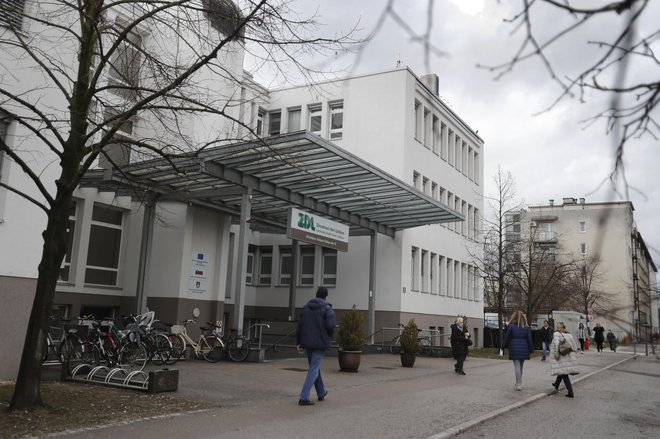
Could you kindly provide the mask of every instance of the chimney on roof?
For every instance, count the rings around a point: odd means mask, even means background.
[[[422,75],[420,78],[421,81],[435,96],[439,96],[439,78],[436,74],[432,74]]]
[[[574,198],[570,197],[566,197],[564,198],[563,199],[563,204],[568,205],[572,204],[576,204],[577,200]]]
[[[583,205],[585,204],[585,198],[579,198],[579,203]]]
[[[549,204],[550,206],[554,206],[554,199],[549,199]]]

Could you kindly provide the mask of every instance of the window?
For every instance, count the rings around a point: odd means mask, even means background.
[[[546,222],[544,223],[539,223],[537,227],[537,231],[536,238],[537,241],[548,241],[556,239],[556,223],[551,223]]]
[[[321,282],[323,286],[336,286],[337,276],[337,250],[323,248],[322,265],[322,277]]]
[[[438,294],[438,285],[436,280],[438,277],[438,255],[435,253],[431,253],[430,260],[430,276],[429,281],[431,294]]]
[[[114,167],[130,164],[130,159],[131,149],[129,140],[134,128],[134,120],[117,121],[112,120],[121,114],[121,110],[114,107],[106,107],[104,116],[107,129],[118,128],[113,138],[103,150],[99,157],[99,167],[103,169],[110,169]]]
[[[580,233],[586,233],[586,222],[584,221],[580,221],[579,224],[579,229]]]
[[[448,135],[448,153],[447,160],[449,165],[454,166],[455,162],[455,139],[454,132],[450,129],[449,128]]]
[[[587,253],[587,244],[585,243],[581,243],[580,246],[580,252],[582,255],[586,255]]]
[[[205,13],[212,27],[224,35],[229,36],[236,32],[242,18],[240,12],[234,3],[230,0],[203,0],[203,6],[205,9]],[[244,28],[242,27],[234,38],[237,39],[244,37]]]
[[[317,135],[321,135],[322,125],[322,109],[321,105],[315,105],[309,107],[309,131]]]
[[[123,218],[122,212],[111,208],[95,205],[93,209],[85,277],[85,283],[91,284],[117,286],[121,245]]]
[[[111,55],[109,73],[110,83],[122,87],[137,87],[140,82],[140,68],[142,61],[142,37],[134,32],[130,32],[117,48],[115,52]],[[129,99],[136,99],[135,91],[119,88],[112,90],[117,94]]]
[[[413,172],[413,186],[415,189],[420,190],[420,175],[418,172],[414,171]]]
[[[440,155],[442,159],[446,161],[448,158],[448,129],[447,124],[441,123],[440,134]]]
[[[430,181],[428,178],[424,177],[423,176],[422,183],[422,192],[427,195],[429,195],[429,185]]]
[[[435,154],[440,155],[440,132],[439,128],[440,126],[440,122],[438,118],[433,114],[432,121],[432,149]]]
[[[24,13],[25,0],[3,0],[0,4],[0,26],[12,28],[18,30],[22,29],[22,21]]]
[[[292,257],[291,248],[280,248],[280,264],[279,285],[288,285],[291,283],[292,267],[292,263],[293,259]]]
[[[411,260],[411,291],[419,291],[419,286],[418,273],[420,273],[420,252],[418,247],[412,247]]]
[[[429,252],[425,250],[422,250],[421,257],[420,273],[421,275],[421,291],[429,293],[429,281],[428,277],[430,273],[428,273]]]
[[[254,277],[254,268],[255,252],[254,248],[250,248],[248,251],[246,266],[246,277],[245,281],[246,285],[252,285]]]
[[[475,151],[474,158],[474,182],[477,184],[479,184],[479,154],[476,152]]]
[[[432,146],[432,138],[431,125],[432,127],[431,118],[432,116],[430,110],[424,107],[423,127],[423,131],[424,135],[423,142],[424,146],[430,149]]]
[[[330,139],[341,139],[343,132],[343,102],[339,102],[337,103],[331,103],[330,106]]]
[[[73,246],[73,242],[75,233],[76,215],[76,202],[74,201],[70,209],[67,230],[67,235],[66,252],[59,275],[58,280],[65,282],[69,281],[70,273],[71,259],[71,255]]]
[[[300,130],[301,116],[301,111],[300,107],[295,109],[288,109],[288,127],[287,132],[294,132]]]
[[[257,121],[255,130],[257,135],[259,136],[263,136],[264,119],[265,117],[266,111],[261,108],[259,108],[257,115]]]
[[[268,117],[269,123],[268,135],[271,136],[280,134],[281,126],[281,111],[274,111],[269,113]]]
[[[315,254],[315,248],[306,246],[300,248],[300,265],[299,286],[314,286],[314,276]]]
[[[272,278],[272,248],[259,248],[259,266],[258,285],[270,286]]]

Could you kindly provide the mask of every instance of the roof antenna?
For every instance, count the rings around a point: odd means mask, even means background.
[[[396,63],[396,67],[399,68],[401,66],[400,53],[399,54],[398,58],[400,59],[397,59]]]

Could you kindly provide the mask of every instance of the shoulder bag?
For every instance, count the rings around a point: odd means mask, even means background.
[[[566,343],[566,339],[565,339],[562,334],[559,344],[558,349],[560,355],[564,356],[569,354],[573,351],[572,346],[568,343]]]

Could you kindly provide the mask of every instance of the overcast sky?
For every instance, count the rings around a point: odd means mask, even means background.
[[[606,135],[603,121],[588,127],[580,123],[604,108],[606,102],[602,96],[587,96],[588,101],[566,100],[549,112],[533,116],[553,103],[560,91],[537,60],[518,66],[514,71],[498,81],[487,70],[475,68],[477,64],[494,65],[507,61],[517,48],[520,40],[502,20],[511,16],[520,1],[468,0],[436,0],[433,18],[432,44],[447,53],[446,57],[431,56],[429,73],[424,61],[424,50],[390,19],[364,50],[357,66],[353,57],[339,57],[331,62],[334,68],[350,67],[351,74],[394,69],[399,61],[418,74],[435,73],[439,76],[440,94],[444,101],[485,140],[485,194],[495,194],[492,178],[499,167],[515,176],[519,198],[526,204],[547,204],[550,198],[558,202],[564,197],[586,198],[587,202],[619,200],[608,185],[601,185],[613,168],[612,138]],[[629,196],[635,208],[635,219],[656,263],[660,263],[660,231],[657,227],[659,190],[656,178],[660,161],[660,141],[647,137],[631,142],[626,152],[626,176],[630,185]],[[386,4],[385,0],[300,0],[292,6],[304,15],[318,10],[321,33],[328,35],[347,30],[359,20],[363,37],[372,31],[380,12]],[[584,36],[575,35],[571,41],[551,51],[552,61],[565,73],[574,73],[588,61],[596,48],[587,45]],[[399,0],[394,8],[414,30],[422,34],[427,19],[427,2],[420,0]],[[589,27],[589,40],[619,27],[614,13]],[[534,27],[538,33],[546,35],[567,19],[565,14],[548,15]],[[657,18],[660,14],[659,0],[648,15]],[[644,75],[643,68],[637,66],[631,74],[636,77]],[[656,78],[659,67],[653,66]]]

